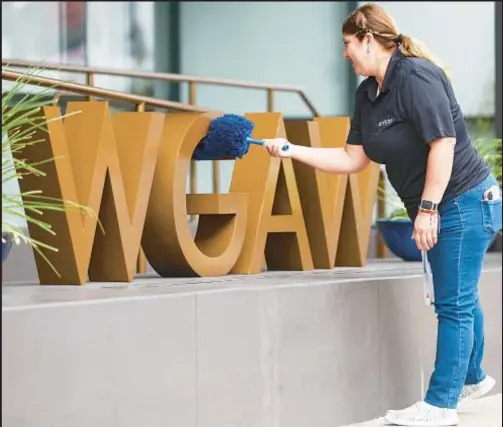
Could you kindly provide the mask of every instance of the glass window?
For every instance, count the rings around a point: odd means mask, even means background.
[[[78,1],[46,2],[14,2],[2,2],[2,58],[20,59],[33,61],[123,69],[154,70],[154,2],[90,2]],[[96,86],[123,91],[148,95],[152,93],[151,82],[135,79],[98,75],[95,79]],[[85,83],[85,76],[78,73],[66,73],[55,71],[46,71],[42,75],[62,79]]]
[[[27,2],[15,1],[13,2],[2,2],[2,58],[20,59],[28,61],[83,65],[86,63],[85,2],[74,1],[60,2]],[[55,71],[44,71],[41,75],[55,78],[80,82],[85,82],[85,77],[80,74]],[[9,86],[2,82],[2,88]],[[38,89],[30,87],[34,91]]]
[[[40,61],[54,61],[59,62],[60,42],[60,7],[59,2],[28,2],[15,1],[11,2],[2,2],[2,57]]]
[[[154,24],[153,14],[154,8],[153,2],[87,2],[88,64],[91,66],[130,70],[153,70]],[[102,75],[96,75],[95,80],[96,86],[121,91],[146,95],[151,95],[151,82],[143,80]],[[111,16],[115,25],[110,25]]]

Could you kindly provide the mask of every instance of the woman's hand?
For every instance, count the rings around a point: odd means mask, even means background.
[[[414,239],[419,250],[424,250],[428,251],[434,247],[438,240],[438,214],[419,211],[414,223],[414,230],[411,238]]]
[[[271,139],[264,139],[264,147],[268,152],[271,156],[278,157],[291,157],[293,145],[289,141],[284,138],[275,138]]]

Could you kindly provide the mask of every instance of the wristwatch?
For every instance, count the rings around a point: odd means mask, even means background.
[[[429,212],[433,213],[438,211],[438,204],[428,200],[421,200],[421,201],[418,207],[420,211]]]

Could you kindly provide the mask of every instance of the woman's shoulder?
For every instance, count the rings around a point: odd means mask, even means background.
[[[422,75],[444,79],[445,73],[443,69],[433,62],[429,60],[424,58],[414,57],[403,57],[400,62],[398,67],[399,74],[404,78],[410,77],[412,75]]]

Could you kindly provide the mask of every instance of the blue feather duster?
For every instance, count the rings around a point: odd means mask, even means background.
[[[263,141],[250,138],[255,124],[243,116],[232,114],[226,114],[213,120],[210,124],[207,134],[199,143],[193,155],[193,160],[217,160],[242,158],[248,152],[251,143],[259,145],[263,145]]]

